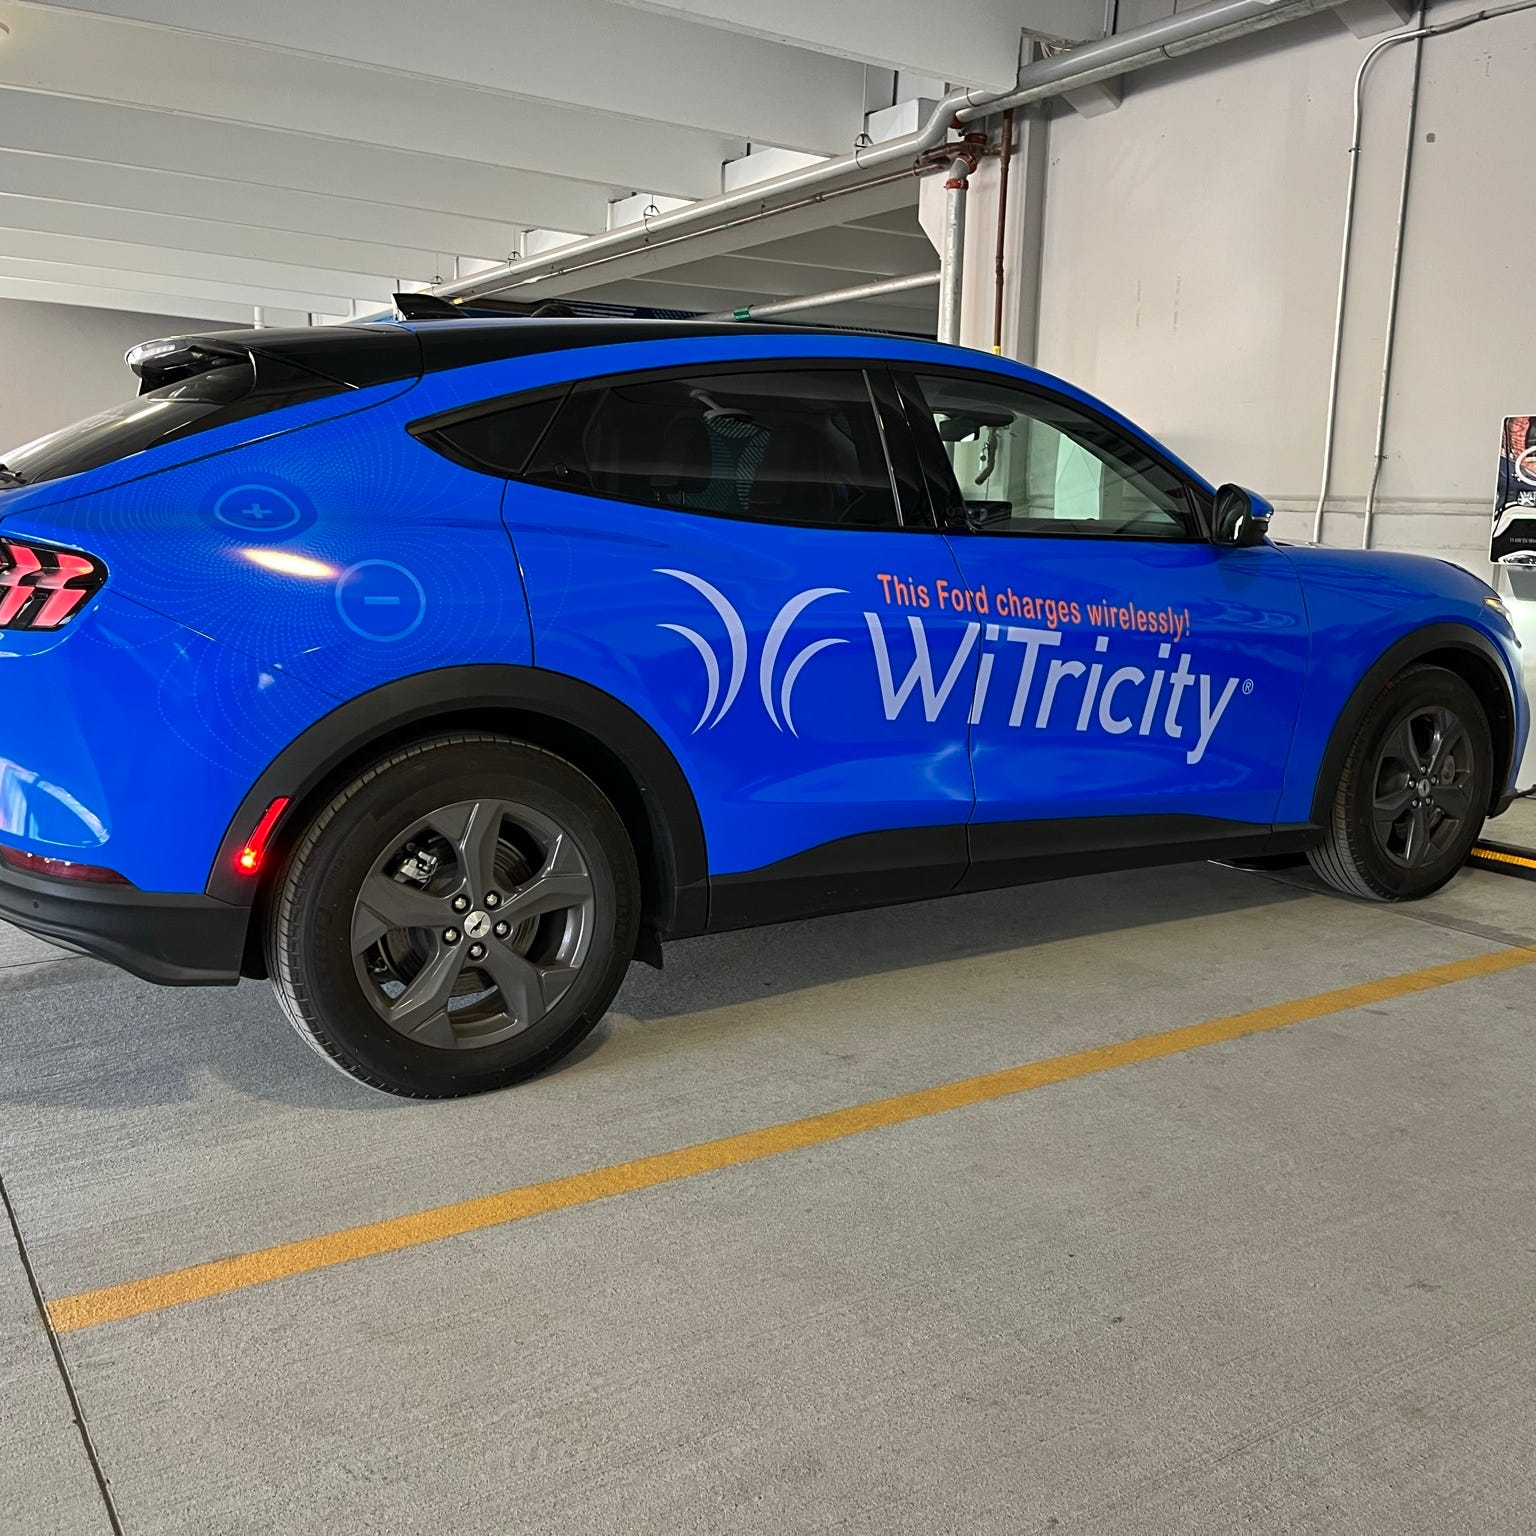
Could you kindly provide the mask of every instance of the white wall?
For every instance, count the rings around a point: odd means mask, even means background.
[[[197,320],[0,298],[0,462],[5,450],[135,395],[138,383],[123,361],[124,352],[135,343],[156,337],[219,328]]]
[[[1051,121],[1038,362],[1102,395],[1168,441],[1211,477],[1246,482],[1281,503],[1281,532],[1308,538],[1318,489],[1355,70],[1379,37],[1361,41],[1325,15],[1130,78],[1119,110],[1088,120],[1062,110]],[[1524,190],[1536,132],[1536,10],[1426,40],[1386,446],[1374,544],[1446,554],[1484,573],[1501,417],[1536,411],[1536,351],[1530,343],[1530,281],[1536,262],[1536,202]],[[1413,47],[1399,45],[1373,64],[1368,85],[1336,456],[1325,542],[1357,544],[1372,462],[1389,273]],[[1431,22],[1469,12],[1460,1],[1431,8]]]
[[[1037,362],[1099,394],[1161,437],[1213,479],[1244,482],[1277,502],[1280,535],[1310,540],[1319,490],[1355,72],[1380,36],[1361,41],[1326,14],[1128,78],[1120,109],[1090,120],[1058,106],[1050,122]],[[1536,133],[1536,10],[1425,40],[1385,449],[1372,544],[1452,558],[1498,585],[1511,601],[1527,652],[1526,689],[1536,695],[1536,573],[1489,566],[1487,555],[1502,417],[1536,412],[1536,360],[1529,293],[1536,268],[1536,201],[1525,190]],[[1323,542],[1358,546],[1372,468],[1394,234],[1414,48],[1390,48],[1368,73],[1355,234],[1350,266],[1337,434]],[[1465,0],[1431,6],[1431,23],[1472,13]],[[1522,767],[1521,784],[1536,783],[1536,738]]]

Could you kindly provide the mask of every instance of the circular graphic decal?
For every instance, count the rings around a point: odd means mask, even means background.
[[[212,506],[214,520],[249,537],[278,537],[292,532],[310,520],[294,496],[270,483],[244,483],[229,488],[218,495]]]
[[[381,559],[371,559],[354,564],[343,572],[336,585],[335,598],[339,615],[348,628],[364,639],[387,642],[404,639],[417,629],[425,617],[427,602],[425,591],[416,576],[401,564]]]
[[[1518,478],[1528,485],[1536,486],[1536,444],[1525,450],[1515,461],[1515,472]]]

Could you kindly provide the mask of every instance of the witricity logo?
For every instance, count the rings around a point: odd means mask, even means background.
[[[676,578],[700,593],[716,611],[724,626],[729,646],[729,675],[721,701],[722,668],[713,646],[696,630],[679,624],[663,623],[658,627],[677,633],[692,644],[703,662],[706,676],[706,702],[693,732],[718,726],[735,703],[748,667],[748,646],[744,625],[734,605],[713,585],[690,572],[658,567],[657,573]],[[846,594],[846,589],[819,587],[800,592],[781,607],[767,632],[758,670],[759,691],[769,719],[776,728],[798,736],[792,717],[793,689],[807,663],[819,652],[848,641],[838,636],[812,642],[796,654],[783,671],[775,694],[775,679],[782,647],[792,625],[807,608],[823,597]]]
[[[968,723],[980,724],[994,697],[1012,729],[1095,731],[1111,736],[1164,737],[1184,744],[1187,763],[1199,764],[1236,693],[1252,694],[1253,680],[1229,677],[1218,687],[1214,675],[1195,671],[1191,651],[1172,654],[1178,639],[1157,644],[1158,666],[1117,665],[1109,655],[1110,635],[1094,634],[1089,660],[1048,654],[1064,647],[1069,637],[1062,629],[975,621],[941,633],[959,635],[952,656],[936,656],[923,616],[904,614],[912,661],[899,658],[901,626],[888,633],[883,614],[864,610],[882,711],[888,722],[900,718],[911,702],[932,723],[970,675]],[[670,622],[658,625],[688,640],[704,663],[706,702],[693,732],[717,727],[735,704],[749,667],[749,641],[739,612],[717,588],[690,572],[658,568],[657,572],[685,583],[710,603],[724,627],[728,659],[696,629]],[[849,642],[843,637],[824,637],[801,647],[781,669],[780,662],[791,627],[813,604],[826,597],[847,594],[847,589],[819,587],[799,592],[782,605],[768,629],[758,667],[758,685],[765,710],[775,728],[798,735],[792,716],[793,691],[805,667],[820,651]]]

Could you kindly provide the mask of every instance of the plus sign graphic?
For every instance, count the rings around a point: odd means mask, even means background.
[[[221,494],[214,504],[213,515],[218,522],[244,533],[254,533],[267,536],[287,532],[297,527],[304,519],[304,515],[294,498],[271,485],[243,484],[232,487]]]

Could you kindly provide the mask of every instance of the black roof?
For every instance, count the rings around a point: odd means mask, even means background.
[[[570,317],[550,318],[517,318],[429,320],[406,324],[421,343],[424,370],[428,372],[516,356],[627,342],[745,334],[786,335],[795,330],[766,323],[726,321]]]
[[[190,352],[202,344],[223,354],[235,349],[282,359],[356,388],[505,358],[625,342],[730,335],[814,336],[841,333],[829,328],[728,321],[569,317],[551,318],[445,318],[411,322],[367,322],[324,327],[251,329],[191,334],[177,339]],[[841,334],[865,335],[852,329]]]

